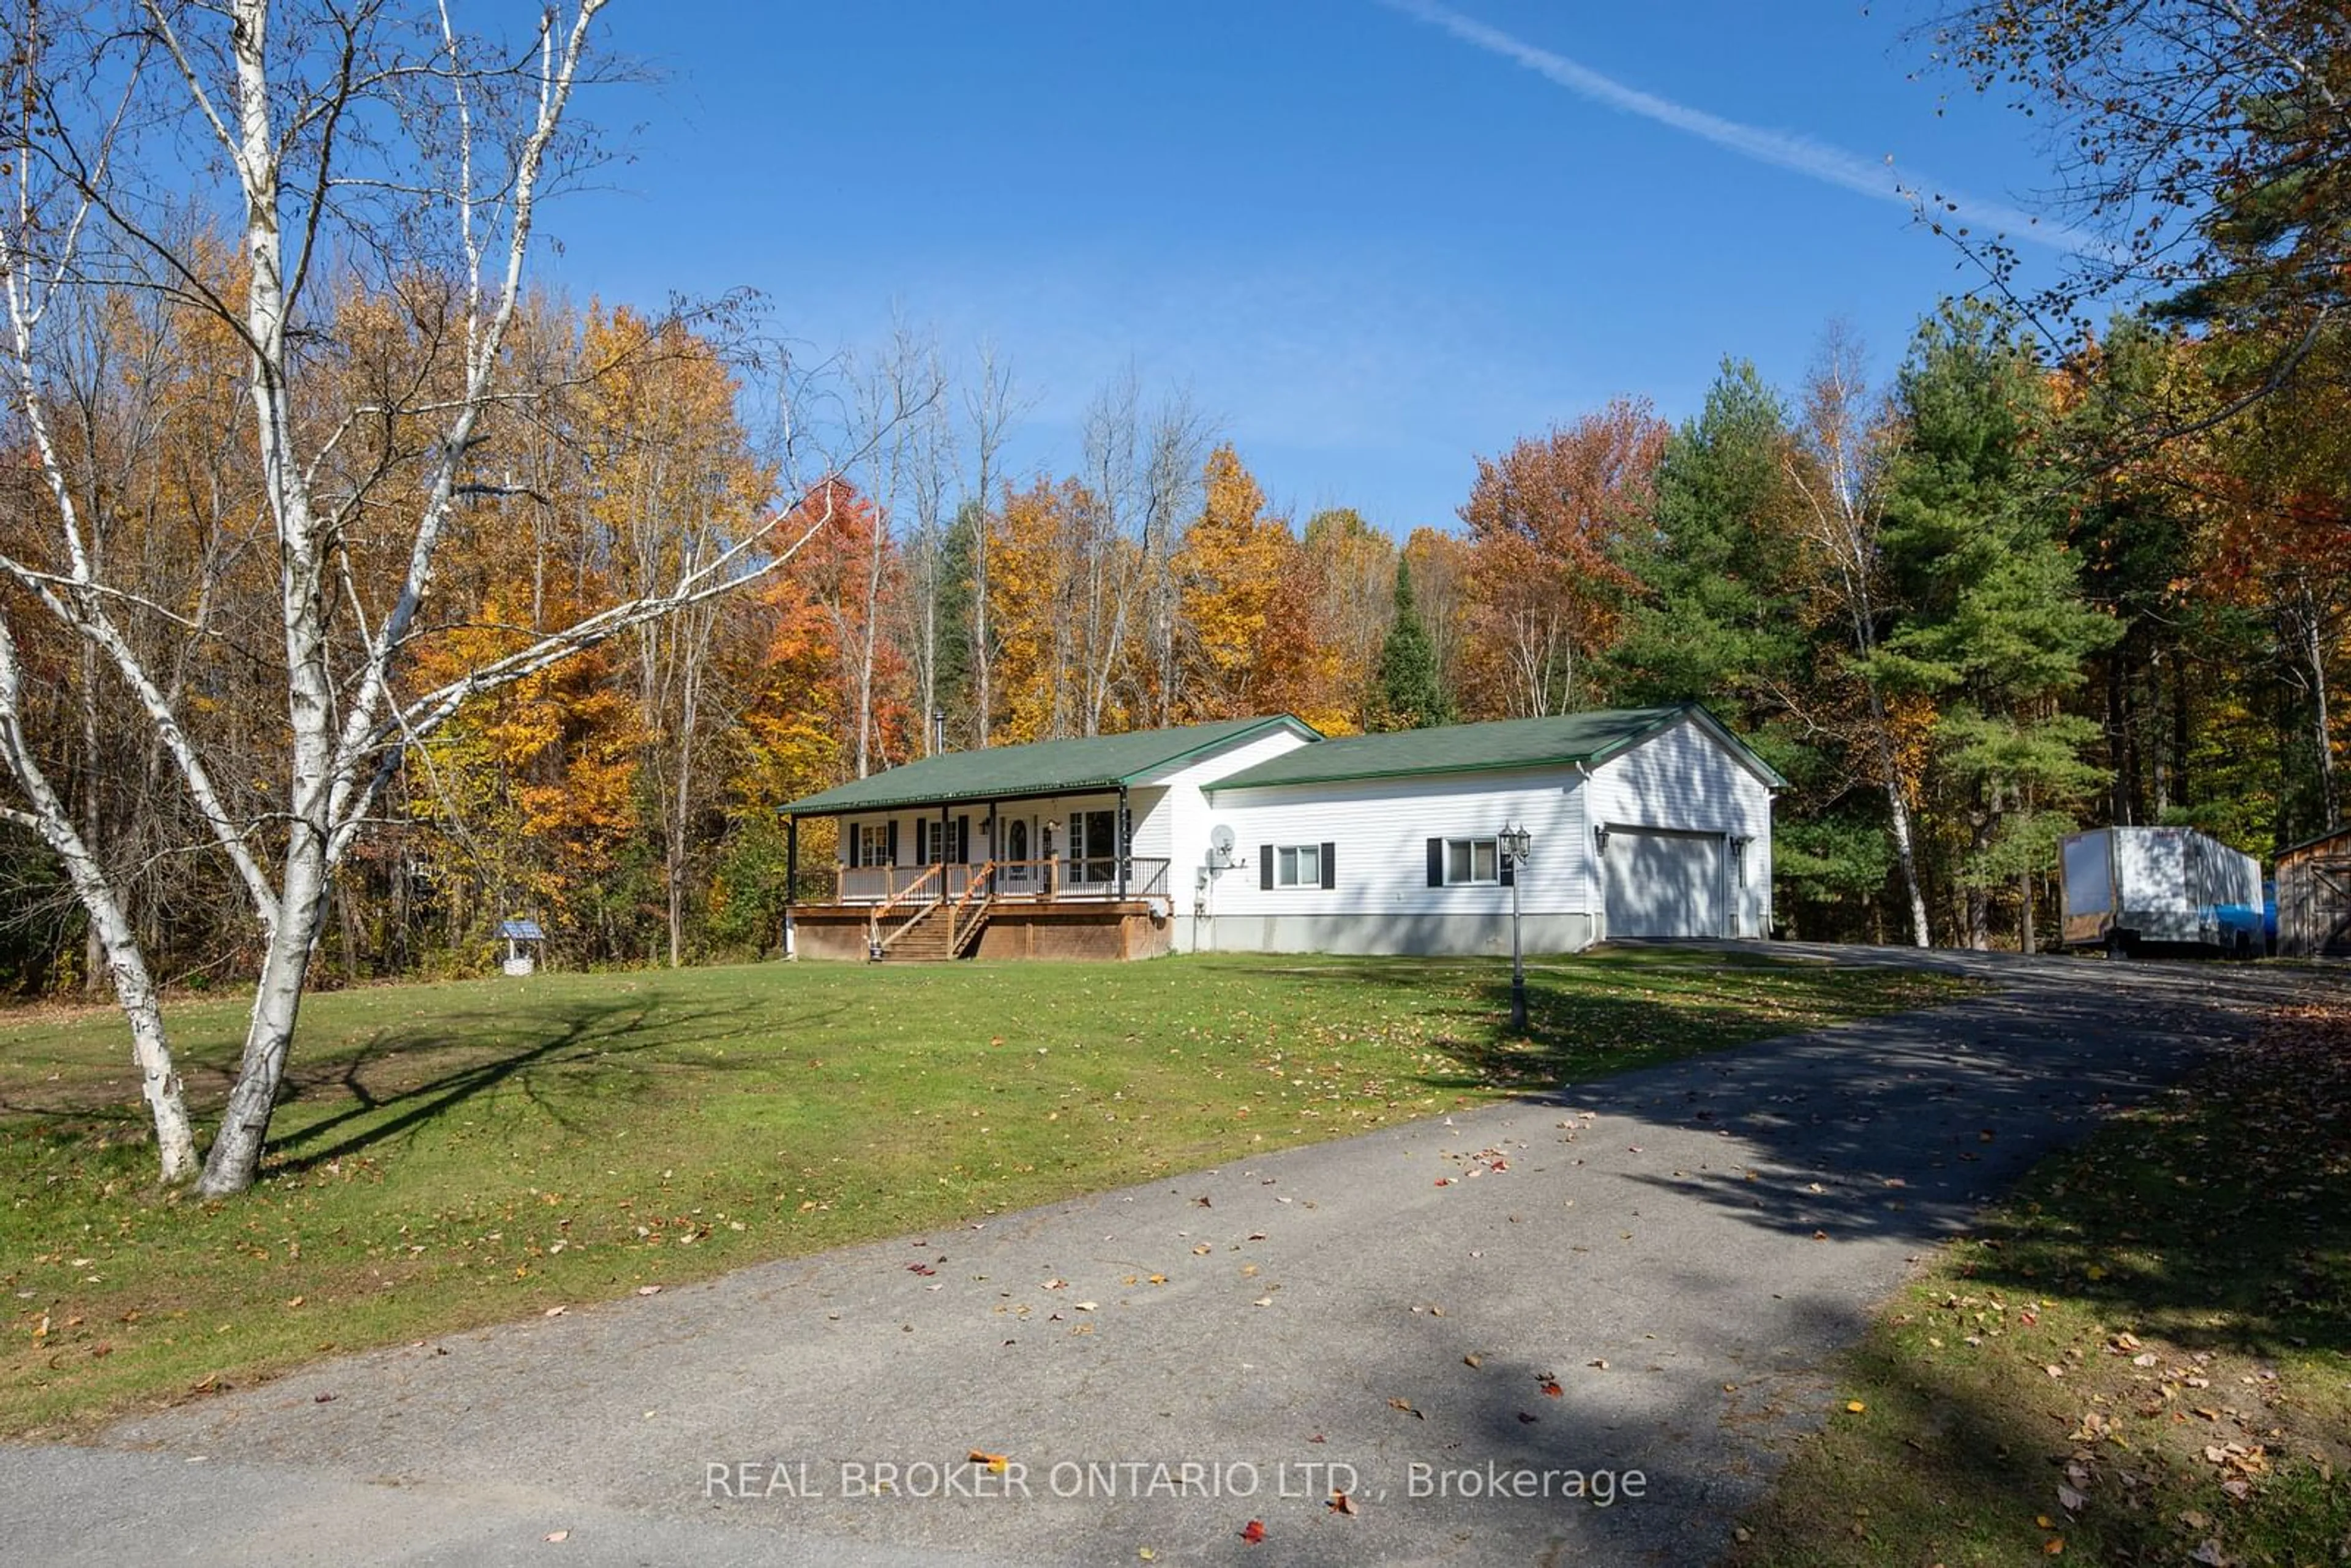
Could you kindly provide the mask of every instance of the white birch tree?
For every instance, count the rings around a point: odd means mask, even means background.
[[[1876,412],[1864,381],[1861,346],[1841,329],[1832,327],[1806,387],[1802,462],[1788,461],[1785,470],[1802,504],[1802,531],[1824,595],[1844,619],[1866,708],[1865,747],[1886,800],[1888,831],[1902,880],[1916,946],[1931,946],[1929,918],[1918,873],[1908,783],[1901,762],[1892,712],[1876,663],[1886,612],[1880,588],[1879,537],[1883,525],[1884,446],[1894,438],[1883,409]]]
[[[475,450],[493,440],[499,413],[531,392],[515,383],[507,339],[524,293],[540,200],[586,148],[565,123],[590,65],[600,0],[549,5],[519,45],[459,32],[444,3],[120,0],[70,16],[22,10],[9,150],[14,199],[0,242],[7,395],[46,484],[50,516],[43,557],[0,560],[8,615],[44,613],[95,650],[155,736],[217,852],[235,869],[263,951],[241,1061],[198,1186],[208,1195],[240,1192],[256,1179],[337,873],[407,750],[476,695],[732,589],[787,558],[824,519],[795,511],[790,540],[747,517],[723,547],[679,565],[675,577],[421,691],[413,675],[440,549],[457,510],[498,488]],[[267,811],[233,810],[199,732],[124,627],[144,617],[186,617],[105,579],[48,415],[41,338],[52,302],[90,288],[156,289],[232,329],[246,358],[247,444],[276,550],[276,653],[266,667],[285,708],[274,755],[238,759],[267,774]],[[165,1179],[185,1177],[191,1147],[145,962],[116,895],[21,733],[21,675],[13,635],[0,648],[0,753],[21,798],[8,810],[59,854],[104,946],[155,1113]],[[415,307],[442,351],[391,400],[351,397],[337,380],[319,297],[350,281]],[[217,207],[241,240],[236,277],[208,275],[170,242],[165,215],[194,193]]]

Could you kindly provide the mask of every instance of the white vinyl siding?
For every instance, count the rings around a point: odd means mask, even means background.
[[[1188,903],[1196,871],[1205,863],[1211,824],[1223,821],[1202,792],[1205,785],[1311,743],[1294,730],[1280,728],[1155,777],[1150,784],[1134,786],[1130,792],[1137,802],[1134,852],[1138,855],[1170,858],[1174,862],[1169,890],[1178,895],[1179,910]],[[1139,802],[1150,796],[1155,807],[1146,820]],[[1255,841],[1245,834],[1242,843]]]
[[[1584,915],[1588,849],[1580,777],[1573,768],[1555,767],[1472,775],[1441,775],[1218,790],[1211,798],[1213,819],[1234,827],[1242,867],[1216,876],[1208,909],[1216,916],[1358,915],[1374,920],[1404,915],[1508,915],[1512,890],[1492,876],[1485,883],[1429,886],[1429,840],[1492,840],[1506,827],[1525,826],[1533,840],[1528,862],[1515,871],[1523,908],[1528,914]],[[1259,887],[1256,846],[1332,842],[1339,873],[1336,888]]]

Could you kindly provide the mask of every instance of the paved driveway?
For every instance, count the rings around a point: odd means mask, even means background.
[[[275,1383],[117,1426],[98,1448],[0,1448],[0,1558],[26,1563],[1698,1563],[1716,1553],[1787,1443],[1833,1398],[1820,1369],[1919,1254],[2045,1152],[2248,1029],[2293,979],[2272,969],[1939,957],[1998,977],[1998,995],[1936,1011],[1764,1043],[1593,1085],[956,1228],[747,1270],[713,1282],[318,1366]],[[1334,1479],[1352,1492],[1352,1516],[1326,1506]],[[973,1449],[1008,1458],[1000,1473],[967,1462]]]

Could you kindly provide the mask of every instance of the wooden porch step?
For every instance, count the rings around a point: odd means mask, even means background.
[[[934,904],[921,918],[891,941],[882,955],[883,961],[903,963],[916,962],[947,962],[955,956],[949,946],[947,916],[945,904]]]

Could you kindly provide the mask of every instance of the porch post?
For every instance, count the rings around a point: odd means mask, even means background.
[[[1003,854],[999,832],[998,801],[989,800],[987,827],[988,843],[988,862],[992,865],[1001,862]],[[985,896],[993,897],[995,890],[996,873],[991,870]]]
[[[788,959],[796,956],[794,935],[794,916],[798,861],[798,824],[796,816],[786,816],[787,842],[787,877],[786,896],[780,937],[780,952]]]
[[[1118,801],[1115,829],[1116,878],[1116,897],[1123,902],[1127,894],[1130,844],[1130,816],[1128,786],[1121,784],[1118,790]]]

